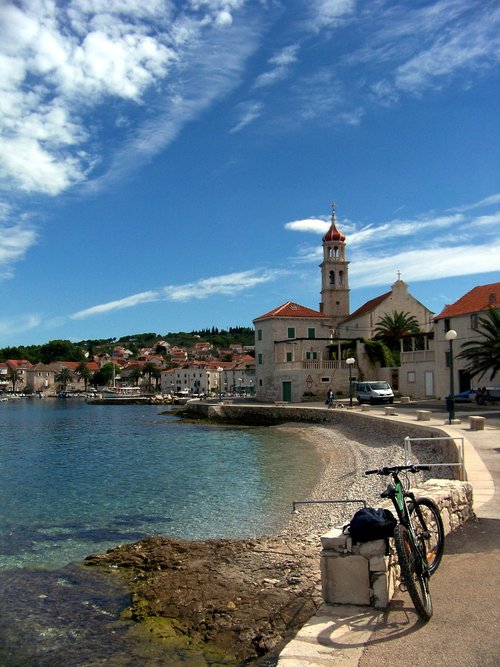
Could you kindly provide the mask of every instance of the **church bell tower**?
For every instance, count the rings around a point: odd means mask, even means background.
[[[323,237],[323,261],[320,266],[322,280],[320,310],[323,314],[334,319],[334,326],[350,315],[349,300],[348,262],[345,256],[346,237],[339,231],[336,225],[335,204],[332,204],[332,218],[330,228]]]

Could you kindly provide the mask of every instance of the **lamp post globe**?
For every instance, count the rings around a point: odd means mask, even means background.
[[[217,371],[219,374],[219,397],[221,401],[222,399],[222,394],[223,390],[222,383],[222,378],[223,368],[221,367],[217,367]]]
[[[352,392],[352,367],[356,360],[352,357],[350,357],[346,359],[346,364],[348,365],[349,371],[349,400],[350,408],[352,408],[353,399]]]

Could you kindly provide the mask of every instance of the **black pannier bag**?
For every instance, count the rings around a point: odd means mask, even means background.
[[[376,508],[368,507],[359,510],[354,514],[349,524],[346,525],[343,530],[349,534],[354,542],[364,542],[392,537],[397,522],[394,516],[390,510],[382,508],[374,509]]]

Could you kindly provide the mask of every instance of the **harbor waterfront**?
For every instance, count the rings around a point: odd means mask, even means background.
[[[120,619],[120,614],[130,603],[130,592],[108,572],[71,565],[71,561],[122,543],[129,543],[151,533],[195,538],[217,536],[238,537],[282,533],[286,550],[297,564],[298,553],[305,545],[317,569],[319,536],[333,522],[332,506],[317,505],[290,520],[291,501],[309,496],[311,490],[314,498],[364,498],[374,503],[380,490],[360,472],[368,467],[402,459],[402,425],[339,411],[302,408],[303,417],[315,423],[286,423],[297,410],[269,407],[269,412],[277,412],[279,427],[224,426],[207,422],[185,423],[157,406],[89,406],[75,401],[20,402],[11,414],[7,405],[2,406],[4,424],[10,416],[8,455],[3,451],[2,481],[7,481],[6,464],[16,473],[7,486],[6,499],[17,490],[17,497],[3,510],[4,534],[0,629],[2,636],[0,663],[5,667],[20,665],[65,665],[95,664],[111,657],[114,665],[178,665],[234,665],[240,663],[203,661],[198,653],[192,663],[182,652],[168,653],[165,645],[139,638],[131,623]],[[248,417],[255,423],[252,406],[248,406]],[[293,599],[304,599],[296,592],[290,591]]]
[[[127,604],[126,592],[116,581],[71,565],[92,553],[102,552],[123,542],[133,542],[151,534],[196,539],[215,537],[244,537],[277,532],[290,517],[292,500],[308,495],[321,471],[322,455],[296,432],[263,427],[232,427],[183,422],[163,406],[137,405],[90,405],[78,400],[23,400],[1,403],[2,443],[0,450],[0,634],[0,665],[79,665],[79,649],[89,662],[120,651],[119,627],[109,628]],[[73,636],[70,660],[67,643]]]

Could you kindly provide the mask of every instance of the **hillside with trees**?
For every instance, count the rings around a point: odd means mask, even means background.
[[[227,330],[213,327],[196,331],[159,334],[152,332],[129,335],[118,338],[94,339],[82,340],[76,343],[66,340],[54,340],[41,345],[19,346],[0,348],[0,361],[25,359],[34,364],[40,363],[47,364],[56,361],[83,361],[87,354],[90,358],[99,354],[111,354],[115,346],[122,346],[128,349],[134,357],[142,349],[149,348],[161,355],[164,351],[160,343],[165,342],[172,346],[182,347],[188,350],[201,341],[207,342],[220,349],[226,349],[232,344],[239,344],[243,346],[254,346],[254,330],[250,327],[231,327]]]

